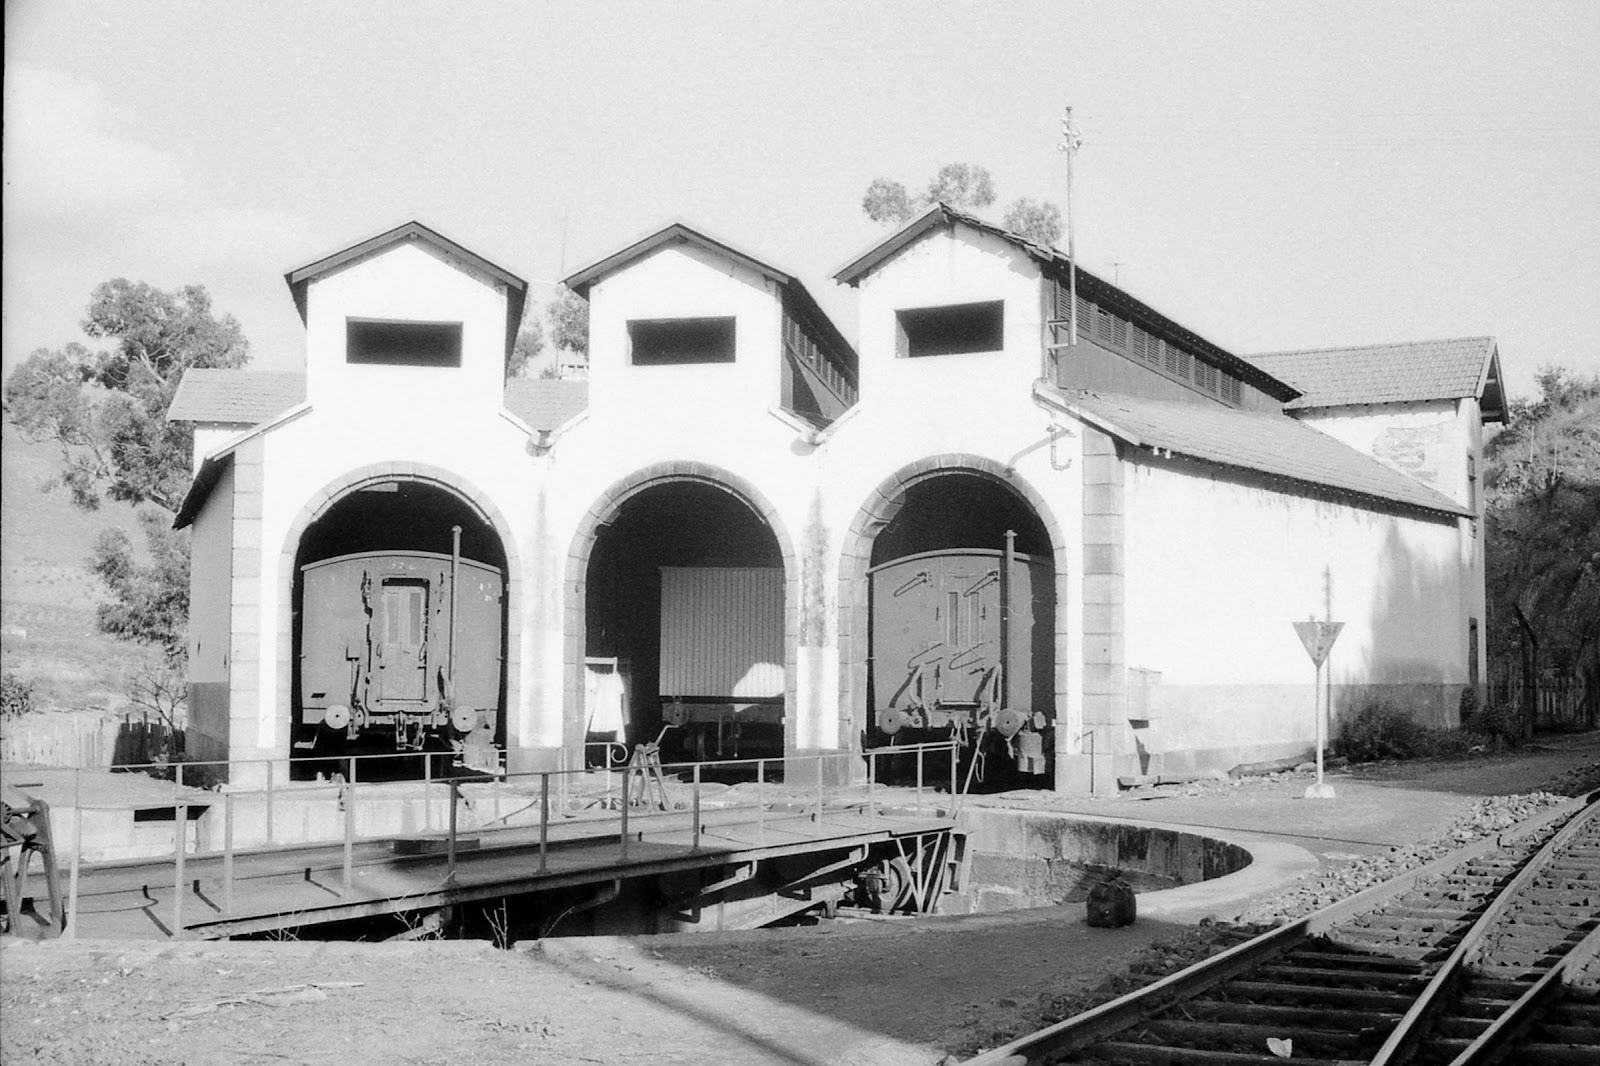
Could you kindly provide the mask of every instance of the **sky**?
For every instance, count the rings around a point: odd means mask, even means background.
[[[744,3],[280,2],[7,0],[5,7],[3,356],[6,373],[33,350],[83,339],[77,327],[95,284],[119,276],[169,288],[197,282],[242,323],[259,369],[299,369],[304,337],[282,274],[414,218],[529,281],[532,302],[548,301],[555,281],[677,218],[798,275],[852,338],[855,300],[830,274],[885,233],[860,212],[861,193],[880,175],[918,187],[947,161],[987,166],[1004,205],[1020,195],[1066,204],[1061,109],[1071,104],[1085,143],[1075,162],[1073,201],[1080,262],[1196,332],[1237,353],[1493,334],[1512,394],[1527,395],[1542,364],[1600,374],[1600,2],[1367,2]]]

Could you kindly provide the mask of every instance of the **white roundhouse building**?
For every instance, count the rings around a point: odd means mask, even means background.
[[[195,478],[177,522],[193,529],[190,753],[234,762],[234,780],[258,779],[264,763],[415,742],[368,713],[385,695],[440,723],[470,702],[451,727],[514,771],[582,766],[586,741],[618,723],[631,744],[661,739],[668,758],[855,752],[890,740],[949,735],[943,699],[963,722],[991,725],[992,751],[1019,757],[997,780],[1069,791],[1114,789],[1120,775],[1188,772],[1304,753],[1315,735],[1313,668],[1290,623],[1317,617],[1346,623],[1327,663],[1335,717],[1384,698],[1434,725],[1455,726],[1462,692],[1482,678],[1483,557],[1475,479],[1484,422],[1502,417],[1497,352],[1489,339],[1239,358],[1081,269],[1074,317],[1065,256],[938,204],[837,272],[859,299],[859,341],[852,347],[795,275],[685,223],[674,223],[566,279],[591,306],[588,380],[505,380],[506,359],[522,316],[523,280],[414,222],[287,274],[307,335],[304,374],[198,370],[186,375],[169,416],[195,425]],[[458,593],[451,562],[499,577],[481,588],[500,614],[500,633],[449,629],[445,608]],[[348,602],[325,605],[307,575],[350,566]],[[394,556],[436,568],[392,572],[373,562]]]

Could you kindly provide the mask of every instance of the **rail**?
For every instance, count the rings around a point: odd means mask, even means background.
[[[845,752],[664,764],[620,760],[615,741],[588,745],[603,748],[596,767],[514,772],[499,770],[452,777],[433,776],[430,762],[423,778],[400,781],[369,781],[380,762],[417,755],[376,755],[296,760],[341,768],[334,780],[277,782],[281,759],[178,764],[170,794],[161,802],[94,803],[84,799],[82,769],[73,768],[70,845],[56,862],[67,866],[67,937],[75,936],[83,866],[85,812],[172,809],[172,850],[128,859],[141,864],[172,862],[172,931],[181,936],[189,859],[221,860],[222,912],[233,912],[236,857],[303,847],[342,844],[341,893],[353,895],[358,843],[417,836],[443,839],[447,882],[454,882],[462,837],[537,830],[538,873],[548,871],[553,827],[590,843],[614,838],[624,860],[643,825],[688,817],[692,852],[702,850],[706,810],[716,809],[716,828],[754,825],[761,840],[772,812],[823,818],[831,803],[844,796],[874,825],[880,817],[880,761],[885,757],[915,758],[915,776],[909,797],[897,792],[894,803],[920,814],[927,798],[940,795],[926,773],[929,755],[942,756],[950,765],[947,797],[937,806],[952,814],[960,798],[956,791],[957,743],[946,741]],[[184,775],[212,765],[231,770],[265,766],[263,787],[225,785],[217,792],[184,787]],[[729,802],[724,785],[714,803],[708,803],[708,776],[753,775],[753,796],[748,803]],[[292,804],[301,830],[290,841],[280,827],[285,808]],[[221,807],[220,843],[214,817],[204,827],[191,809]],[[856,766],[865,761],[865,781],[851,781]],[[785,771],[780,781],[770,771],[775,763]],[[390,821],[371,813],[385,805]],[[122,769],[171,769],[160,764]]]
[[[1502,924],[1510,905],[1547,869],[1552,857],[1600,820],[1600,793],[1560,805],[1548,814],[1449,854],[1412,871],[1236,945],[1219,954],[1095,1008],[965,1060],[964,1066],[1023,1066],[1083,1050],[1095,1055],[1094,1045],[1133,1028],[1154,1025],[1156,1017],[1258,967],[1276,963],[1353,918],[1403,898],[1419,885],[1428,885],[1470,862],[1485,861],[1499,850],[1566,822],[1544,845],[1519,862],[1516,874],[1498,888],[1441,965],[1426,978],[1426,984],[1371,1058],[1342,1054],[1339,1060],[1385,1064],[1409,1061],[1463,979],[1464,968],[1480,956],[1492,931]],[[1492,1061],[1490,1057],[1530,1024],[1531,1012],[1548,1003],[1564,975],[1600,951],[1599,926],[1562,957],[1548,965],[1543,975],[1500,1015],[1452,1062],[1452,1066]],[[1206,1061],[1244,1057],[1208,1052]],[[1150,1054],[1177,1054],[1176,1049],[1151,1048]]]

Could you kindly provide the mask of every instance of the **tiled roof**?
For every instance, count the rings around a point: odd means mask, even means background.
[[[1225,466],[1249,470],[1317,488],[1456,515],[1468,514],[1461,506],[1439,492],[1392,469],[1307,424],[1284,415],[1233,409],[1219,404],[1176,402],[1074,390],[1049,390],[1064,406],[1128,443]]]
[[[185,372],[168,412],[168,419],[174,421],[212,422],[252,425],[268,420],[305,400],[305,377],[299,373],[203,368],[191,368]]]
[[[169,420],[254,425],[268,420],[305,401],[305,377],[297,373],[195,368],[185,373],[168,413]],[[515,378],[505,384],[504,407],[536,430],[556,428],[587,407],[588,389],[586,381]]]
[[[588,403],[588,382],[582,380],[515,378],[506,383],[503,403],[506,409],[536,430],[554,430],[585,409]]]
[[[1286,405],[1293,409],[1478,397],[1486,382],[1486,371],[1497,353],[1493,337],[1466,338],[1259,354],[1248,357],[1271,373],[1295,385],[1304,395]]]

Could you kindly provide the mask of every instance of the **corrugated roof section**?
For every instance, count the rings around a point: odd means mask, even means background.
[[[191,368],[185,372],[167,414],[170,421],[216,422],[255,426],[305,401],[305,377],[299,373],[205,368]]]
[[[1220,465],[1252,471],[1317,488],[1454,515],[1468,515],[1462,507],[1439,492],[1388,467],[1307,424],[1284,415],[1233,409],[1217,404],[1191,404],[1077,390],[1050,389],[1050,393],[1068,409],[1131,444]]]
[[[515,378],[506,383],[503,401],[505,408],[535,430],[554,430],[587,408],[588,400],[588,382],[580,380]]]
[[[1248,357],[1271,373],[1293,384],[1303,395],[1286,406],[1293,409],[1478,397],[1485,382],[1485,372],[1497,349],[1492,337],[1466,338],[1268,353]]]

